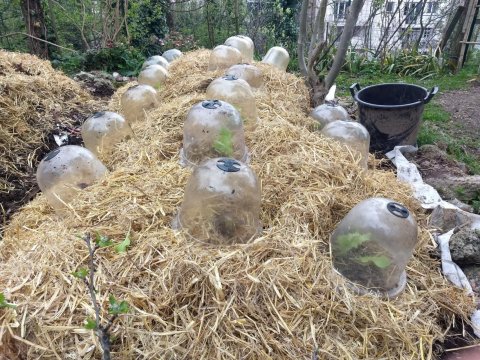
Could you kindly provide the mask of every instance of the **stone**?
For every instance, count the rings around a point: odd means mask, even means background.
[[[473,229],[465,227],[453,234],[450,240],[450,248],[453,261],[458,264],[469,265],[480,264],[480,229]]]
[[[466,225],[471,223],[471,219],[463,212],[456,209],[449,209],[437,206],[433,211],[430,217],[429,222],[430,227],[438,230],[444,233],[454,228]]]

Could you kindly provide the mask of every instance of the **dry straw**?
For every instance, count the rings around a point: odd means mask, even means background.
[[[95,101],[72,80],[53,69],[48,61],[43,61],[31,55],[0,51],[0,204],[0,227],[10,211],[13,211],[34,196],[36,191],[35,172],[37,164],[43,155],[54,145],[53,138],[47,138],[56,124],[71,126],[98,106]]]
[[[169,227],[181,200],[190,171],[177,165],[182,138],[182,124],[189,107],[203,99],[206,86],[218,73],[207,73],[208,51],[201,50],[186,54],[171,66],[169,80],[160,92],[161,105],[149,113],[144,122],[134,124],[135,139],[120,145],[116,156],[105,160],[111,172],[103,181],[81,192],[67,215],[61,219],[48,207],[43,196],[39,196],[15,216],[8,228],[1,249],[0,283],[9,300],[18,305],[17,309],[0,310],[0,340],[29,359],[98,359],[101,355],[98,343],[92,332],[83,328],[83,321],[95,313],[84,285],[69,274],[87,262],[87,246],[74,235],[99,232],[120,242],[130,230],[133,244],[126,254],[117,254],[111,249],[99,250],[97,288],[105,319],[109,293],[128,301],[132,307],[131,313],[121,317],[112,332],[112,347],[115,359],[309,359],[316,348],[320,359],[434,359],[438,353],[434,343],[443,341],[450,325],[463,322],[473,309],[473,302],[461,291],[448,284],[439,272],[439,262],[428,255],[434,247],[428,232],[421,226],[419,244],[407,269],[408,281],[406,290],[397,300],[385,301],[372,296],[356,296],[346,291],[332,274],[328,238],[336,224],[359,201],[372,196],[385,196],[403,203],[415,213],[420,224],[424,224],[424,216],[407,187],[397,182],[392,172],[371,169],[363,177],[356,158],[344,147],[307,129],[307,90],[299,78],[262,65],[266,86],[256,94],[260,123],[256,131],[247,134],[247,145],[251,151],[251,166],[262,181],[262,221],[265,229],[261,237],[246,245],[228,247],[206,248]],[[118,94],[109,105],[118,110]]]

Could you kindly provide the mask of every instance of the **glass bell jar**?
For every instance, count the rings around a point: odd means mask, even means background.
[[[326,125],[334,121],[339,120],[349,120],[350,118],[348,113],[343,107],[339,105],[334,102],[327,102],[324,104],[320,105],[313,109],[310,115],[313,118],[318,121],[319,125],[319,129],[321,129]]]
[[[367,170],[368,167],[368,159],[370,140],[370,135],[364,126],[357,122],[349,121],[337,120],[326,125],[321,131],[324,136],[332,138],[347,145],[361,156],[360,166]]]
[[[263,74],[261,70],[254,65],[246,64],[237,64],[232,66],[226,71],[226,75],[230,75],[244,80],[253,88],[260,88],[263,84]]]
[[[230,75],[226,75],[211,82],[207,88],[206,93],[207,98],[212,99],[219,99],[229,103],[235,107],[240,113],[244,122],[244,128],[248,130],[254,129],[257,123],[257,112],[254,94],[250,86],[246,81]]]
[[[417,242],[417,223],[407,208],[392,200],[384,198],[369,198],[356,205],[351,210],[337,226],[331,236],[330,242],[333,266],[336,271],[348,280],[346,285],[359,294],[365,294],[371,292],[384,297],[393,298],[399,295],[406,286],[406,275],[405,268],[413,253],[414,248]]]
[[[79,191],[91,185],[100,179],[107,173],[107,169],[97,157],[89,150],[83,147],[74,145],[67,145],[56,149],[47,154],[38,166],[36,175],[39,188],[45,195],[48,203],[56,210],[61,210],[77,195]]]
[[[160,65],[149,65],[139,73],[138,80],[138,84],[150,85],[156,89],[165,83],[167,79],[168,75],[168,71],[164,67]]]
[[[233,47],[224,45],[219,45],[212,50],[209,60],[208,70],[211,71],[219,69],[226,69],[233,65],[241,62],[242,56],[239,50]]]
[[[272,65],[279,69],[279,70],[286,71],[287,68],[290,60],[289,54],[288,54],[287,50],[281,47],[274,47],[270,48],[265,56],[262,60],[263,63],[271,64]]]
[[[124,140],[128,140],[133,134],[129,124],[126,121],[121,115],[114,112],[105,111],[103,112],[97,112],[83,123],[81,130],[82,137],[86,148],[88,149],[97,156],[100,154],[107,154],[112,152],[116,144]]]
[[[233,106],[223,101],[217,100],[206,100],[195,105],[191,108],[184,123],[183,134],[183,148],[180,155],[182,166],[194,166],[199,164],[203,161],[211,158],[222,157],[227,157],[246,162],[248,157],[248,152],[245,144],[243,124],[240,114]]]
[[[239,161],[229,158],[214,158],[206,161],[195,168],[185,188],[184,199],[173,227],[178,229],[182,228],[195,239],[204,243],[214,245],[228,245],[245,243],[261,233],[260,215],[261,205],[261,191],[257,177],[250,167]]]
[[[131,124],[137,121],[142,121],[145,117],[145,111],[153,108],[158,105],[157,94],[156,90],[152,86],[141,84],[130,87],[121,97],[120,103],[121,107],[121,111],[126,120]]]
[[[142,68],[142,70],[151,65],[158,65],[162,66],[166,69],[168,69],[169,65],[169,63],[165,57],[159,55],[155,55],[150,57],[143,63]]]
[[[170,63],[183,55],[181,51],[177,49],[172,49],[165,51],[162,55],[163,59],[164,58]]]
[[[253,62],[254,49],[254,45],[252,40],[246,36],[238,35],[230,37],[226,40],[224,44],[235,48],[241,52],[242,58],[241,62],[249,63]]]

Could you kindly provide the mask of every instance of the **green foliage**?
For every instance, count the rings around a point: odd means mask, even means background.
[[[76,271],[71,273],[74,277],[81,279],[85,279],[89,273],[89,270],[85,268],[80,268]]]
[[[391,260],[387,257],[384,255],[380,255],[378,256],[362,256],[358,258],[359,261],[364,264],[372,263],[377,267],[383,269],[384,269],[391,265]]]
[[[5,295],[2,293],[0,293],[0,309],[3,308],[16,308],[16,305],[8,303],[6,300]]]
[[[370,234],[363,234],[355,232],[344,234],[339,236],[336,243],[335,243],[339,250],[339,255],[344,255],[353,249],[358,248],[361,244],[370,240]]]
[[[233,136],[232,132],[228,129],[226,128],[222,128],[217,138],[214,143],[214,150],[221,156],[225,156],[230,157],[232,156],[234,151],[233,146]]]
[[[119,244],[115,246],[115,251],[118,253],[123,253],[127,251],[127,249],[130,245],[131,244],[130,237],[129,233],[128,233],[123,241]]]
[[[129,312],[129,304],[125,301],[118,302],[113,295],[109,295],[109,308],[108,310],[109,314],[116,315],[124,314]]]
[[[85,322],[84,328],[88,330],[93,330],[97,329],[97,325],[96,321],[90,318],[87,318]]]
[[[55,55],[51,62],[53,67],[61,70],[67,74],[72,75],[81,71],[85,70],[85,65],[86,57],[84,53],[76,53],[66,52],[68,53]]]
[[[94,241],[97,246],[101,248],[107,247],[112,245],[113,243],[107,236],[101,235],[97,232],[95,236],[95,237]]]
[[[125,44],[121,44],[115,47],[88,51],[85,54],[85,71],[98,70],[106,71],[110,73],[116,71],[125,76],[130,76],[137,75],[145,59],[144,55],[139,50]]]

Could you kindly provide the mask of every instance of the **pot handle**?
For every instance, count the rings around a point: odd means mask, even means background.
[[[351,94],[354,99],[355,99],[355,96],[357,92],[361,90],[361,88],[359,84],[357,83],[355,83],[351,85],[349,89],[350,89]]]
[[[431,99],[432,99],[434,95],[436,95],[439,89],[438,86],[434,86],[430,92],[427,95],[424,100],[425,105],[426,104],[429,103]]]

